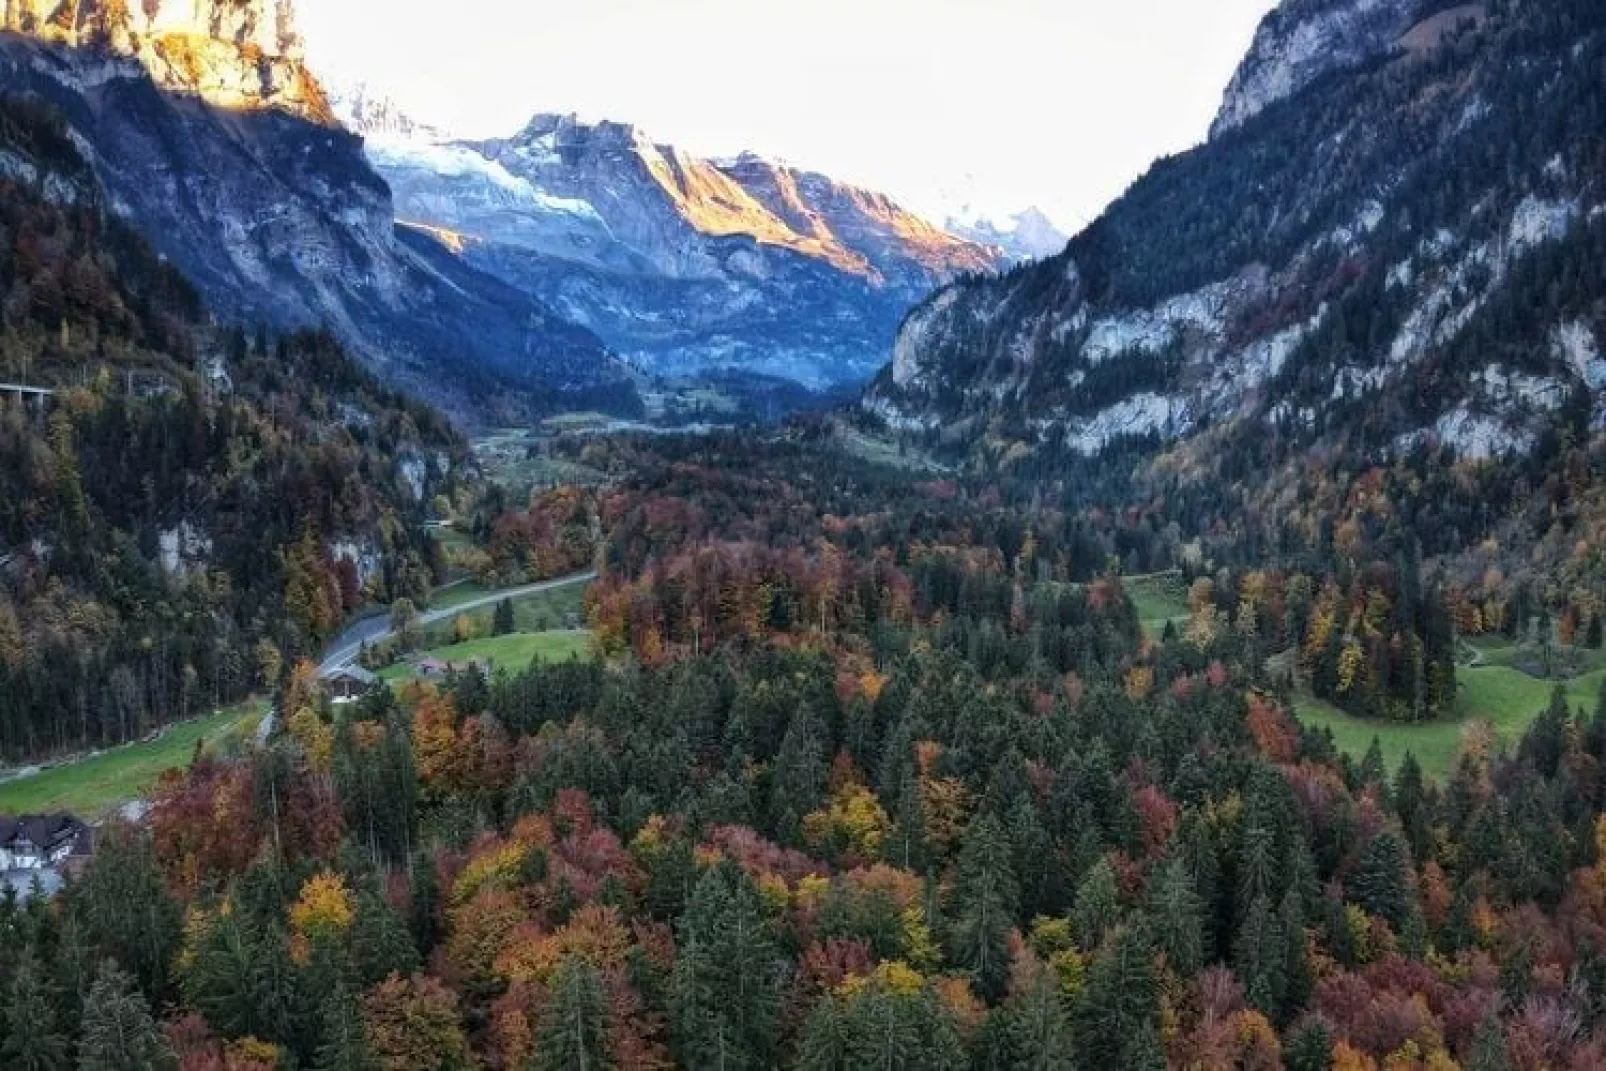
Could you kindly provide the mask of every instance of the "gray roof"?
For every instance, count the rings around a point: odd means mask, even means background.
[[[322,679],[327,680],[350,679],[366,685],[371,685],[377,683],[379,679],[375,674],[359,666],[349,665],[326,671],[322,675]]]
[[[17,841],[24,840],[38,848],[51,848],[69,839],[82,839],[88,827],[70,814],[59,813],[43,815],[0,816],[0,848],[9,847]]]

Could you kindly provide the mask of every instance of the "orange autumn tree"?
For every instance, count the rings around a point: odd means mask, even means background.
[[[460,1023],[457,996],[439,980],[424,974],[404,979],[394,974],[362,998],[362,1020],[369,1052],[379,1067],[429,1069],[436,1071],[467,1071],[474,1066]]]

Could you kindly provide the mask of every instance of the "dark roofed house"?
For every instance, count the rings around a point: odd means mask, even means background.
[[[379,678],[361,667],[352,665],[326,671],[322,676],[323,687],[331,702],[335,704],[343,704],[353,702],[360,698],[378,683]]]
[[[52,814],[15,817],[0,817],[0,871],[29,871],[58,867],[74,856],[88,852],[91,839],[88,826],[69,814]]]

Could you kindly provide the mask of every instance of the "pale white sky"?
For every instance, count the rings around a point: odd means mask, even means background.
[[[1036,203],[1068,231],[1085,223],[1158,156],[1202,141],[1227,83],[1270,0],[681,0],[298,0],[310,57],[318,69],[383,89],[415,115],[468,136],[509,135],[535,112],[578,112],[583,118],[633,121],[657,139],[706,155],[732,155],[745,148],[885,191],[928,214],[967,202],[997,214]]]

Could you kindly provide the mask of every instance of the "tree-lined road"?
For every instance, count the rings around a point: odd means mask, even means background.
[[[499,591],[449,608],[420,613],[419,626],[426,627],[462,614],[492,606],[506,599],[518,600],[539,593],[593,581],[597,576],[595,569],[556,579]],[[392,634],[388,613],[354,623],[331,643],[321,664],[321,670],[326,673],[353,665],[364,646],[382,641]]]

